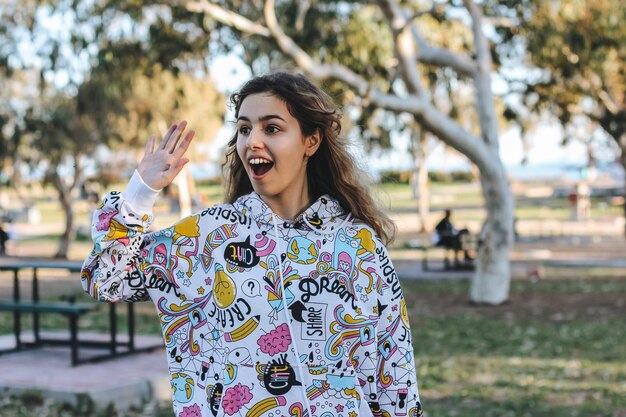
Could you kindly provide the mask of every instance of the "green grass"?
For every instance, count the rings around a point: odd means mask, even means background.
[[[482,196],[479,188],[477,184],[455,184],[437,183],[432,185],[430,189],[431,199],[431,209],[436,211],[448,208],[481,206],[483,202]],[[374,192],[376,196],[386,208],[398,211],[417,210],[417,200],[413,198],[412,192],[409,185],[397,183],[388,183],[381,185],[375,185]]]
[[[623,315],[626,298],[626,278],[588,279],[559,279],[533,284],[521,280],[512,282],[511,303],[496,307],[472,307],[462,301],[467,291],[467,282],[403,282],[413,329],[414,346],[424,408],[432,416],[494,417],[499,416],[557,417],[586,416],[623,416],[626,410],[626,328]],[[584,297],[586,303],[582,305],[565,302],[571,297]],[[433,310],[437,298],[453,306]],[[602,300],[611,294],[616,305],[607,307]]]
[[[555,274],[535,284],[519,278],[512,282],[510,303],[499,306],[472,306],[467,303],[468,282],[462,281],[403,281],[402,285],[410,315],[421,397],[427,416],[448,417],[520,416],[539,417],[605,416],[622,417],[626,411],[626,327],[624,323],[626,296],[626,278],[622,276],[603,276],[601,268],[586,276],[583,269],[576,278]],[[11,417],[29,417],[38,414],[46,406],[50,417],[104,416],[135,417],[146,416],[172,417],[170,403],[148,405],[146,409],[121,413],[111,410],[102,415],[84,405],[82,410],[57,404],[48,404],[31,396],[25,399],[13,398],[11,402],[0,403],[0,415]],[[151,303],[136,304],[137,322],[142,333],[159,334],[160,330]],[[106,313],[85,316],[82,325],[92,330],[107,330]],[[43,320],[46,326],[65,326],[63,320],[52,316]],[[9,320],[0,319],[2,331],[10,331]]]

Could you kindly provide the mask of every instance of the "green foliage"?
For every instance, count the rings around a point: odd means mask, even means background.
[[[452,171],[429,171],[428,175],[431,182],[440,183],[467,183],[475,181],[474,175],[470,171],[458,170]],[[409,184],[411,177],[414,174],[409,170],[387,170],[380,173],[380,184]]]
[[[472,172],[463,170],[455,170],[451,171],[430,171],[428,172],[430,182],[451,183],[467,183],[472,182],[476,180]]]
[[[81,181],[83,156],[94,154],[97,145],[114,146],[122,142],[125,158],[118,158],[114,163],[98,160],[96,168],[102,172],[112,169],[121,171],[136,160],[133,156],[152,133],[164,133],[170,123],[185,119],[196,129],[196,142],[211,140],[221,123],[224,112],[224,99],[209,81],[205,63],[210,35],[196,26],[198,16],[182,6],[173,6],[168,2],[159,2],[67,0],[58,2],[38,1],[17,2],[8,0],[0,12],[0,79],[7,79],[8,88],[0,94],[5,99],[0,106],[0,167],[5,177],[17,183],[20,170],[15,167],[27,163],[33,171],[45,168],[45,180],[55,185],[67,215],[65,237],[70,238],[72,227],[71,189]],[[66,256],[68,248],[61,242],[58,257]],[[109,172],[99,177],[111,181],[118,179]],[[34,54],[24,53],[29,47],[34,48]],[[191,155],[202,156],[192,150]],[[72,169],[60,171],[64,166]]]
[[[33,167],[43,161],[54,167],[67,155],[91,152],[97,143],[109,145],[118,140],[131,147],[142,146],[150,133],[165,131],[162,125],[185,116],[194,126],[200,139],[210,140],[219,126],[224,112],[224,100],[210,83],[204,62],[211,35],[197,26],[199,16],[182,6],[172,6],[170,2],[106,1],[69,1],[52,2],[31,0],[24,2],[11,0],[3,3],[0,22],[0,78],[12,87],[2,91],[3,102],[0,106],[0,157],[4,163],[10,158],[28,161]],[[36,59],[20,50],[27,41],[37,46]],[[67,26],[63,36],[49,21],[55,20]],[[54,81],[59,74],[67,76],[66,83]]]
[[[557,2],[531,1],[526,12],[529,16],[525,24],[520,27],[520,35],[524,36],[531,63],[543,70],[540,78],[531,83],[529,92],[535,95],[535,107],[546,108],[555,113],[563,124],[573,123],[576,115],[583,115],[599,125],[621,146],[622,150],[626,149],[626,94],[624,88],[626,84],[626,73],[623,66],[626,61],[626,29],[622,23],[626,18],[626,9],[620,0],[596,0],[584,2],[569,0]]]
[[[96,2],[92,12],[103,15],[99,24],[100,44],[90,75],[80,88],[77,97],[80,111],[95,118],[102,141],[116,148],[141,148],[151,133],[164,133],[170,123],[186,119],[196,131],[196,141],[211,141],[222,122],[225,98],[218,93],[207,72],[204,61],[208,53],[207,43],[212,39],[208,32],[198,27],[199,17],[182,6],[172,6],[170,2],[153,1],[148,6],[144,2],[130,1]],[[134,29],[121,38],[111,28],[128,23],[129,18]]]
[[[121,143],[115,146],[125,149],[142,147],[150,134],[165,132],[170,123],[185,119],[195,129],[198,141],[211,141],[215,133],[222,123],[222,118],[225,111],[223,96],[217,92],[212,82],[190,74],[178,73],[156,66],[148,68],[118,69],[113,73],[109,72],[106,66],[95,68],[91,79],[81,86],[78,97],[81,111],[96,118],[99,131],[106,135],[104,139],[115,139]]]
[[[403,171],[395,170],[387,170],[380,173],[380,184],[409,184],[410,179],[413,172],[407,170]]]

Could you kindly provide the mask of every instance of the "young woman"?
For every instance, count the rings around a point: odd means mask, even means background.
[[[149,231],[152,206],[160,189],[169,184],[187,161],[184,155],[193,137],[193,130],[184,135],[185,121],[171,127],[157,148],[154,136],[149,139],[144,156],[124,193],[110,192],[93,216],[94,249],[85,262],[81,278],[84,289],[96,299],[109,302],[153,300],[163,328],[176,416],[323,417],[421,416],[407,310],[398,279],[382,240],[393,237],[393,224],[375,205],[340,135],[340,114],[328,96],[303,76],[281,72],[251,79],[231,99],[238,125],[227,149],[228,190],[226,204],[213,206],[160,231]]]

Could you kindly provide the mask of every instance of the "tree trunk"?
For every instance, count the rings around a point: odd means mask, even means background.
[[[624,170],[624,188],[623,215],[625,220],[624,225],[624,235],[626,239],[626,146],[622,147],[621,146],[621,150],[620,161],[622,166]],[[624,134],[625,138],[623,141],[626,145],[626,134],[625,136]]]
[[[28,206],[32,204],[31,199],[28,194],[29,194],[24,184],[22,176],[20,172],[19,165],[19,161],[15,157],[6,160],[4,170],[7,175],[9,179],[9,189],[13,189],[16,193],[17,197],[23,206]],[[0,208],[6,208],[3,204],[5,199],[0,200]]]
[[[468,157],[480,170],[487,214],[487,218],[480,233],[477,266],[470,293],[470,300],[478,303],[499,304],[507,300],[510,277],[509,257],[513,238],[513,201],[504,167],[498,152],[498,126],[491,85],[492,66],[489,43],[483,32],[481,9],[471,0],[462,0],[472,18],[472,30],[474,37],[475,59],[444,48],[432,48],[421,34],[411,15],[405,12],[396,0],[376,1],[388,22],[394,38],[394,50],[400,75],[409,95],[400,96],[373,88],[362,76],[339,64],[326,64],[317,61],[286,35],[278,23],[275,12],[273,0],[265,0],[263,10],[266,27],[206,1],[193,11],[203,10],[219,21],[244,32],[272,38],[281,51],[292,58],[297,66],[316,79],[335,79],[351,86],[357,94],[367,97],[370,102],[382,108],[412,114],[420,124],[447,144]],[[466,76],[472,76],[476,88],[477,108],[481,130],[480,136],[474,135],[436,108],[431,101],[431,96],[422,83],[423,75],[416,62],[443,67],[449,67]]]
[[[429,204],[430,196],[428,182],[428,170],[426,164],[427,145],[426,138],[426,132],[422,129],[418,127],[412,135],[411,141],[411,145],[415,169],[412,179],[412,188],[414,197],[418,203],[418,220],[420,224],[420,232],[426,232],[429,212]]]
[[[504,167],[499,158],[494,155],[489,167],[481,169],[481,183],[487,214],[485,221],[478,236],[476,266],[470,289],[470,301],[479,304],[501,304],[508,299],[511,272],[510,267],[510,253],[513,242],[513,225],[514,204]]]
[[[191,177],[190,172],[186,164],[178,175],[175,180],[175,182],[178,188],[178,193],[180,212],[180,217],[186,217],[190,215],[192,211],[191,197],[190,192],[190,185]]]
[[[428,181],[428,170],[426,166],[424,160],[424,163],[418,167],[418,188],[420,193],[420,197],[418,201],[418,210],[419,216],[421,223],[421,232],[426,232],[428,229],[428,220],[430,209],[430,193]]]
[[[186,217],[190,215],[192,211],[191,192],[195,187],[191,183],[193,180],[188,165],[185,165],[181,171],[176,177],[173,182],[176,186],[178,191],[178,204],[179,212],[181,217]],[[167,132],[168,126],[164,118],[159,118],[158,123],[159,129],[163,132]]]
[[[66,259],[68,258],[69,247],[74,231],[74,215],[71,203],[71,192],[73,187],[66,185],[55,169],[52,175],[53,183],[58,192],[59,200],[65,215],[65,230],[61,236],[58,249],[55,258]]]

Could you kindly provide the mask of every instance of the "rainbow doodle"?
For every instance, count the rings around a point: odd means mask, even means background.
[[[246,417],[258,417],[274,408],[286,405],[286,400],[284,396],[273,397],[267,398],[258,402],[250,408],[246,414]]]

